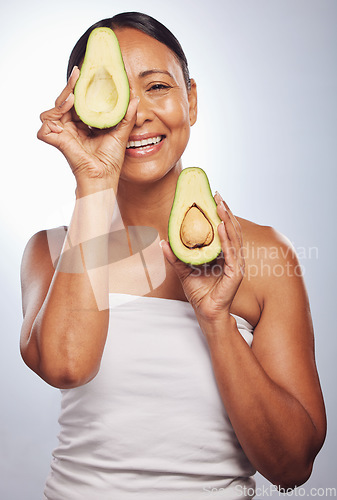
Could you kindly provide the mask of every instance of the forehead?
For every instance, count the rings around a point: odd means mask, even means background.
[[[179,83],[184,82],[182,70],[178,59],[172,50],[162,43],[140,31],[132,28],[117,28],[114,31],[118,39],[120,46],[126,70],[128,75],[136,76],[145,71],[153,69],[157,69],[170,72]]]

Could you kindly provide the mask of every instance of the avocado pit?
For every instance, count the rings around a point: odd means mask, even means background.
[[[203,211],[194,203],[187,211],[183,219],[180,229],[180,238],[184,246],[190,249],[205,247],[211,244],[214,238],[214,231],[212,225]]]

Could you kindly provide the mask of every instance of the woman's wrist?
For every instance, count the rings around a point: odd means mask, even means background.
[[[93,194],[108,190],[112,190],[116,196],[118,184],[118,178],[110,178],[106,177],[98,178],[82,178],[76,179],[77,181],[76,190],[75,188],[76,199],[82,198]]]
[[[77,245],[85,241],[92,240],[96,238],[109,235],[114,210],[116,205],[116,189],[109,187],[109,184],[95,182],[95,183],[87,185],[78,185],[76,189],[76,199],[72,219],[68,231],[68,235],[73,245]]]
[[[204,334],[208,342],[208,343],[216,341],[221,338],[230,334],[238,332],[237,325],[235,319],[228,311],[224,311],[224,312],[220,314],[213,318],[206,318],[196,314],[200,327]]]

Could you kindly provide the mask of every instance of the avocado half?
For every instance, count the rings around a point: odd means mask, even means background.
[[[74,93],[75,98],[74,105],[76,112],[81,120],[88,125],[97,128],[101,129],[113,127],[122,120],[126,113],[128,107],[130,96],[129,84],[117,37],[113,31],[109,28],[101,27],[93,30],[88,39],[84,60],[81,69],[79,78],[75,86]]]
[[[201,265],[212,261],[221,253],[221,245],[218,233],[217,228],[221,221],[217,213],[216,204],[211,191],[209,182],[206,174],[202,169],[195,167],[183,169],[178,179],[173,203],[169,219],[168,236],[171,248],[178,259],[190,265]]]

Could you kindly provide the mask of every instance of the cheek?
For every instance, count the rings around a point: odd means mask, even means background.
[[[183,100],[174,99],[170,99],[165,101],[161,107],[162,120],[166,123],[168,127],[172,129],[172,133],[176,129],[181,129],[189,128],[189,112],[188,103]]]
[[[166,116],[166,125],[170,131],[171,141],[171,151],[175,158],[175,161],[179,159],[183,153],[189,140],[190,134],[189,109],[185,102],[175,102],[167,103],[162,116]]]

